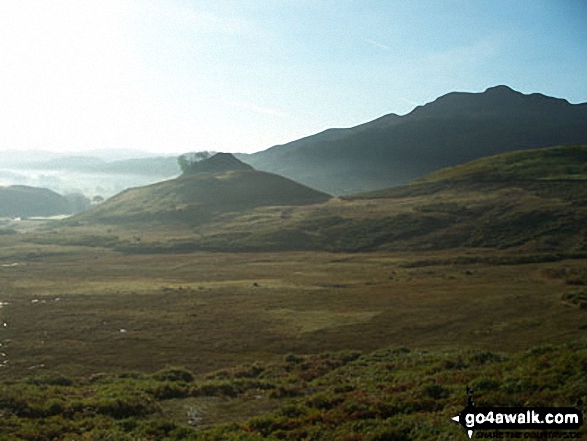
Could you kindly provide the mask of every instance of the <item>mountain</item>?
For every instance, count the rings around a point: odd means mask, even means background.
[[[18,185],[16,186],[0,187],[0,217],[17,217],[50,216],[64,214],[68,214],[83,209],[84,199],[81,195],[66,197],[47,189]]]
[[[274,174],[258,171],[236,159],[233,155],[220,153],[196,163],[190,172],[177,178],[143,187],[129,189],[109,199],[102,204],[76,217],[80,221],[111,223],[137,222],[181,222],[196,224],[208,222],[217,214],[251,209],[260,206],[277,205],[281,206],[313,204],[326,201],[330,196]]]
[[[239,158],[258,169],[279,174],[332,194],[349,194],[399,186],[433,171],[467,162],[481,157],[519,150],[567,144],[587,144],[587,103],[571,104],[567,101],[538,94],[525,95],[506,86],[497,86],[480,93],[453,92],[443,96],[402,116],[391,114],[352,128],[330,130],[250,155],[240,155]]]
[[[226,218],[218,218],[198,227],[182,240],[178,239],[159,246],[165,250],[266,251],[299,250],[320,250],[337,252],[443,250],[462,248],[514,249],[521,253],[545,253],[549,255],[587,255],[587,145],[579,145],[518,151],[479,159],[472,162],[435,172],[404,186],[331,200],[317,204],[285,208],[248,206],[249,210]]]

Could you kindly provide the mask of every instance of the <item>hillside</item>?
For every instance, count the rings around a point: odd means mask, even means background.
[[[458,188],[463,189],[479,188],[495,190],[512,186],[536,192],[545,192],[556,193],[558,197],[568,200],[584,201],[587,197],[585,184],[587,180],[587,146],[583,145],[553,147],[528,151],[518,151],[482,158],[472,162],[444,169],[431,173],[404,186],[351,196],[351,198],[382,198],[412,195],[430,195],[447,188]]]
[[[482,157],[517,150],[537,148],[563,144],[587,144],[587,103],[573,105],[565,100],[537,94],[524,95],[505,86],[497,86],[480,93],[453,92],[443,96],[402,116],[390,114],[365,124],[346,129],[333,129],[283,145],[250,155],[238,156],[244,161],[258,169],[277,173],[331,194],[349,194],[402,185],[435,170],[460,164]]]
[[[319,204],[295,207],[260,207],[226,216],[198,227],[195,234],[181,235],[156,244],[143,243],[138,247],[120,245],[120,249],[131,251],[185,250],[255,251],[278,250],[377,251],[437,250],[465,247],[511,249],[526,253],[587,253],[587,180],[585,176],[587,145],[538,149],[498,155],[434,173],[405,186],[332,200]]]
[[[299,205],[319,203],[328,200],[329,196],[282,177],[270,173],[257,171],[228,154],[218,154],[196,164],[196,168],[189,173],[174,179],[143,187],[129,189],[119,194],[92,210],[77,217],[78,221],[103,222],[148,222],[152,221],[173,222],[185,222],[191,224],[197,224],[210,221],[214,215],[227,212],[247,210],[258,206],[279,205]]]
[[[427,183],[452,180],[457,181],[473,181],[478,180],[486,182],[491,181],[548,181],[553,182],[567,180],[579,181],[587,179],[587,146],[576,145],[571,146],[548,148],[532,151],[518,151],[480,159],[470,163],[441,170],[430,174],[416,181],[416,183]]]
[[[69,198],[62,196],[57,193],[47,189],[18,185],[13,186],[0,187],[0,217],[19,217],[42,216],[50,216],[62,214],[69,214],[80,209],[83,202],[78,200],[74,197]]]

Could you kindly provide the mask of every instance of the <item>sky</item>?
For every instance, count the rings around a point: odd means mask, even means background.
[[[524,93],[542,93],[578,103],[587,101],[587,1],[581,0],[246,0],[0,0],[0,150],[74,152],[102,149],[130,149],[169,154],[203,150],[253,153],[334,127],[351,127],[390,113],[404,114],[451,91],[479,92],[502,83]]]

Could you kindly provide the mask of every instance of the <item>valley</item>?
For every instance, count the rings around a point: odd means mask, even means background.
[[[227,153],[200,161],[181,177],[125,191],[84,212],[59,220],[43,219],[5,220],[0,235],[0,378],[0,432],[9,439],[46,440],[58,439],[187,440],[335,439],[375,441],[385,439],[451,439],[465,434],[449,420],[464,407],[467,386],[475,388],[477,401],[488,406],[570,406],[587,396],[584,379],[587,351],[587,270],[586,145],[575,145],[506,153],[443,169],[400,187],[336,198],[274,174],[255,170]],[[587,436],[583,427],[576,435]]]
[[[195,439],[241,439],[352,439],[349,434],[358,430],[364,440],[387,439],[392,436],[423,440],[438,436],[460,437],[462,428],[449,421],[465,404],[465,386],[474,386],[478,403],[489,405],[570,405],[583,395],[587,313],[573,293],[582,292],[587,281],[584,259],[550,258],[494,249],[462,248],[452,250],[354,253],[308,252],[218,252],[126,254],[98,246],[15,243],[15,236],[4,236],[1,249],[0,322],[7,324],[1,328],[0,409],[8,417],[0,421],[0,432],[14,439],[100,439],[111,435],[121,440]]]
[[[582,260],[515,265],[483,263],[501,257],[499,252],[478,253],[473,250],[441,253],[350,254],[340,253],[211,253],[123,256],[108,251],[86,249],[26,260],[11,256],[20,264],[2,266],[2,318],[8,325],[2,332],[2,339],[11,341],[4,347],[11,364],[0,372],[5,378],[26,376],[42,365],[38,372],[78,376],[123,370],[155,371],[169,365],[181,365],[198,374],[246,362],[276,360],[288,353],[314,353],[343,350],[369,351],[388,346],[408,346],[414,349],[443,351],[467,348],[513,352],[541,344],[567,342],[581,336],[587,324],[585,312],[562,301],[563,294],[578,289],[560,279],[549,279],[548,274],[581,272]],[[476,263],[445,263],[460,259],[480,260]]]

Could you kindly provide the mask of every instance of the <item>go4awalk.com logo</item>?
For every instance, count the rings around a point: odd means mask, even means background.
[[[491,437],[500,438],[563,438],[559,433],[555,435],[554,431],[573,431],[579,429],[583,422],[582,403],[578,403],[577,407],[525,407],[521,408],[507,407],[476,407],[473,400],[471,389],[467,388],[468,399],[467,406],[457,415],[451,419],[462,425],[471,439],[476,430],[498,430],[507,432]],[[541,433],[527,434],[521,435],[520,430],[535,430]],[[575,438],[575,436],[565,436],[564,438]],[[524,436],[528,434],[533,436]]]

